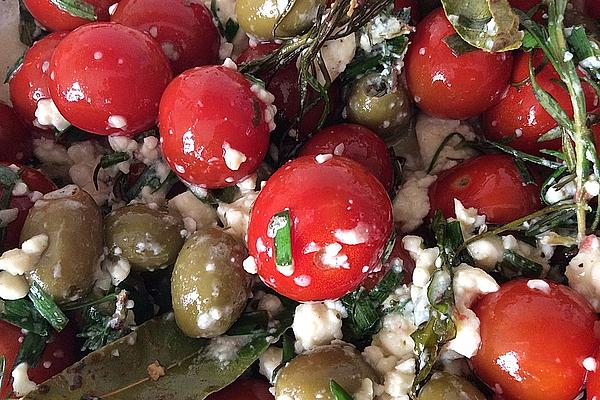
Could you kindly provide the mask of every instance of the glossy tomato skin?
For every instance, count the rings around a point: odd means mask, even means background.
[[[22,64],[9,81],[10,95],[13,106],[22,119],[31,127],[36,120],[35,113],[38,101],[42,99],[50,98],[50,94],[48,84],[50,61],[55,49],[58,44],[67,34],[67,32],[54,32],[37,41],[33,45],[26,53]]]
[[[304,156],[288,162],[272,175],[259,195],[252,209],[248,233],[249,252],[256,262],[259,276],[269,286],[284,296],[300,301],[312,301],[339,298],[355,288],[377,267],[392,229],[391,203],[385,189],[377,179],[358,163],[343,157],[332,157],[320,163],[312,156]],[[291,227],[291,248],[293,260],[293,271],[279,271],[275,264],[274,240],[269,232],[272,216],[287,209],[290,213]]]
[[[279,120],[288,126],[294,123],[301,110],[300,105],[300,93],[298,85],[298,77],[299,73],[294,60],[292,62],[276,71],[275,73],[261,77],[267,84],[267,88],[275,97],[274,105],[277,107]],[[307,111],[301,119],[296,130],[298,139],[305,139],[316,132],[319,123],[325,107],[324,101],[319,101],[316,105]],[[268,43],[260,43],[256,46],[250,47],[241,54],[237,60],[239,64],[257,59],[265,56],[279,48],[278,44],[266,42]],[[339,101],[339,86],[335,81],[328,92],[330,105],[330,115],[337,109]],[[317,100],[317,95],[314,91],[310,91],[308,97],[308,105]]]
[[[495,224],[505,224],[531,213],[541,208],[541,201],[539,197],[539,188],[537,184],[525,184],[521,175],[513,159],[508,155],[483,155],[466,161],[452,168],[441,173],[438,178],[429,189],[429,196],[432,213],[440,209],[445,217],[455,217],[454,199],[459,199],[466,208],[473,207],[478,209],[479,214],[483,214],[487,217],[486,221]]]
[[[429,14],[418,24],[406,57],[406,75],[408,88],[417,106],[427,114],[441,118],[456,119],[466,119],[478,115],[497,102],[508,88],[513,60],[512,53],[487,53],[481,50],[472,51],[458,56],[453,54],[443,39],[456,33],[446,17],[442,8],[438,8]]]
[[[372,290],[385,276],[389,272],[392,267],[402,267],[403,275],[402,283],[409,285],[412,281],[412,275],[415,268],[415,262],[403,245],[402,240],[402,236],[398,235],[393,248],[387,261],[383,264],[379,270],[376,269],[373,273],[369,274],[362,284],[363,287],[368,290]]]
[[[171,63],[175,75],[193,67],[217,63],[220,44],[220,36],[217,28],[213,22],[213,17],[210,11],[203,4],[181,0],[122,0],[111,17],[111,21],[144,31],[158,41]]]
[[[50,0],[23,0],[24,4],[32,15],[42,26],[51,31],[69,31],[83,25],[92,21],[73,16],[67,12],[60,9]],[[109,21],[109,16],[108,8],[116,1],[112,0],[87,0],[84,2],[93,5],[98,21]]]
[[[247,379],[241,378],[225,388],[208,396],[207,400],[274,400],[274,396],[269,392],[270,386],[266,381],[255,379]]]
[[[266,154],[271,130],[266,117],[272,109],[252,91],[250,82],[239,72],[223,66],[205,66],[186,71],[175,79],[167,88],[160,103],[160,130],[163,153],[168,164],[182,179],[192,184],[208,188],[219,188],[229,186],[242,180],[256,171]]]
[[[530,53],[520,53],[516,58],[512,78],[513,83],[506,95],[501,101],[483,114],[483,126],[486,137],[493,140],[499,140],[511,138],[510,145],[519,150],[531,153],[538,153],[542,148],[557,150],[561,147],[560,139],[542,142],[538,141],[539,137],[543,134],[557,126],[556,122],[545,110],[535,97],[529,78],[529,65]],[[565,88],[561,85],[559,76],[551,65],[547,64],[536,74],[536,80],[540,86],[550,94],[569,115],[574,115],[569,94]],[[586,100],[586,108],[590,111],[598,108],[598,96],[590,85],[584,83],[583,87]],[[543,53],[536,51],[533,56],[533,65],[539,68],[545,62]]]
[[[577,396],[583,385],[586,372],[582,361],[596,353],[598,342],[593,329],[598,317],[589,303],[577,293],[568,287],[551,282],[531,284],[529,280],[513,280],[502,285],[499,291],[485,296],[473,308],[480,321],[481,346],[478,352],[471,360],[475,372],[484,383],[507,400],[572,400]]]
[[[9,208],[17,208],[19,211],[16,220],[8,224],[5,231],[5,236],[2,245],[3,250],[16,248],[19,244],[20,234],[24,223],[29,211],[33,206],[35,198],[42,196],[33,192],[37,192],[44,194],[56,190],[57,188],[54,183],[41,172],[32,168],[18,164],[14,164],[21,169],[20,176],[21,180],[28,186],[29,193],[21,196],[17,196],[11,195],[9,203]],[[13,163],[0,162],[0,164],[7,166]],[[3,195],[4,189],[0,188],[0,195]]]
[[[342,156],[353,160],[361,164],[375,176],[384,186],[388,191],[392,189],[394,175],[392,163],[385,142],[375,133],[366,127],[356,124],[344,123],[327,127],[316,133],[309,141],[304,144],[299,153],[299,156],[316,156],[320,154],[333,154],[336,156]]]
[[[83,26],[73,31],[59,43],[51,59],[48,82],[52,99],[63,116],[73,125],[86,131],[101,135],[133,135],[152,127],[156,122],[160,97],[173,76],[167,59],[159,45],[149,36],[135,29],[114,23],[95,23]]]
[[[595,367],[592,371],[588,371],[586,379],[586,391],[587,399],[592,400],[596,400],[600,399],[600,350],[594,358],[595,362]]]
[[[40,384],[63,370],[77,361],[79,357],[78,346],[74,329],[69,325],[60,333],[51,336],[47,344],[41,359],[35,367],[28,369],[28,376],[35,383]],[[20,328],[14,326],[4,321],[0,321],[0,355],[4,356],[6,360],[6,366],[5,370],[7,374],[0,389],[0,397],[4,399],[9,397],[12,391],[12,383],[10,375],[14,363],[19,349],[24,336]]]
[[[12,162],[22,162],[30,160],[32,156],[32,150],[33,146],[31,133],[27,127],[22,123],[13,109],[6,104],[0,101],[0,161]]]

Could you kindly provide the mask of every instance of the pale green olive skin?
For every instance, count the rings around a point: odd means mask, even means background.
[[[134,271],[150,271],[168,266],[174,263],[185,240],[183,234],[184,226],[181,216],[165,208],[152,209],[142,204],[124,206],[112,212],[105,219],[105,244],[111,253],[118,255],[128,260]]]
[[[312,24],[316,17],[316,13],[319,6],[325,4],[325,0],[297,0],[290,10],[277,27],[276,32],[274,32],[275,25],[281,14],[276,7],[271,6],[276,2],[269,0],[237,0],[236,5],[236,14],[240,27],[247,33],[258,39],[268,41],[278,38],[285,38],[299,35],[308,29]]]
[[[171,281],[172,299],[174,314],[179,327],[187,336],[209,338],[221,335],[229,329],[242,313],[250,296],[251,278],[244,270],[242,265],[247,255],[246,247],[221,229],[207,226],[195,232],[185,243],[176,261]]]
[[[63,303],[81,298],[89,292],[94,282],[94,273],[99,267],[100,258],[103,252],[103,228],[101,210],[90,195],[75,185],[69,185],[62,189],[47,194],[32,207],[24,224],[21,234],[21,242],[40,234],[48,235],[48,246],[33,271],[28,274],[27,278],[30,282],[34,281],[58,303]]]
[[[375,371],[366,362],[355,348],[347,344],[336,344],[321,346],[298,355],[282,368],[276,376],[275,387],[276,398],[288,396],[292,400],[312,400],[316,399],[329,400],[335,400],[330,389],[330,383],[333,379],[350,394],[356,393],[361,387],[363,380],[368,378],[374,383],[378,382]]]
[[[442,372],[436,372],[420,391],[417,400],[486,400],[485,395],[471,383],[462,377]]]
[[[376,132],[389,145],[393,145],[397,140],[408,132],[412,117],[412,104],[406,89],[400,82],[393,91],[388,93],[384,90],[377,90],[379,83],[378,74],[369,74],[357,80],[352,87],[349,94],[347,104],[347,118],[351,122],[363,125]]]

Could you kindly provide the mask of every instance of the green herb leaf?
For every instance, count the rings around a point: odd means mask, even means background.
[[[18,300],[12,300],[6,301],[0,300],[0,319],[20,328],[42,336],[47,336],[48,334],[49,325],[41,316],[33,306],[31,302],[25,299]]]
[[[97,16],[95,12],[94,6],[82,0],[50,0],[50,2],[60,9],[75,17],[77,17],[91,21],[97,21]]]
[[[267,329],[268,327],[269,317],[267,312],[263,310],[243,313],[231,328],[229,329],[228,334],[230,336],[246,335],[254,333],[258,331]]]
[[[274,382],[277,375],[280,370],[290,361],[296,356],[295,348],[293,339],[289,333],[285,333],[282,338],[282,345],[283,349],[282,360],[280,364],[273,370],[272,378],[271,381]]]
[[[447,37],[443,40],[450,49],[454,55],[459,56],[471,52],[478,50],[477,48],[471,45],[464,40],[459,34],[456,33]]]
[[[14,365],[15,366],[25,362],[31,367],[35,367],[40,359],[46,346],[47,336],[41,336],[30,332],[25,335],[22,343],[19,349]]]
[[[503,262],[507,265],[512,269],[518,272],[524,276],[531,278],[540,277],[543,271],[543,266],[540,264],[532,260],[527,258],[512,250],[504,250],[503,257]]]
[[[13,169],[3,165],[0,165],[0,185],[5,189],[12,189],[14,186],[20,179],[19,173],[14,170]]]
[[[520,47],[523,39],[523,32],[519,31],[519,19],[512,9],[507,0],[442,0],[442,4],[449,20],[459,35],[468,43],[476,48],[491,52],[509,51]]]
[[[274,241],[275,263],[277,268],[281,270],[288,270],[293,268],[293,260],[291,242],[291,227],[290,210],[284,210],[274,215],[271,220],[268,227],[268,236],[273,237]]]
[[[224,32],[224,36],[227,42],[232,42],[234,39],[239,30],[239,24],[235,21],[233,19],[229,18],[226,23],[225,25]]]
[[[55,330],[60,331],[65,328],[68,323],[68,319],[51,297],[36,283],[32,281],[30,284],[30,290],[28,294],[29,299],[31,300],[35,308],[51,325]]]
[[[3,83],[5,84],[9,83],[9,82],[16,71],[20,68],[23,63],[24,55],[21,55],[17,60],[8,70],[5,76],[5,79]]]
[[[6,372],[6,359],[4,355],[0,354],[0,387],[4,387],[5,376]]]
[[[211,340],[190,338],[184,335],[177,326],[171,314],[166,317],[154,319],[138,327],[133,333],[110,344],[97,352],[92,353],[57,376],[39,386],[38,390],[25,396],[25,400],[52,400],[94,398],[117,400],[142,400],[162,398],[169,398],[181,400],[201,400],[231,383],[250,367],[269,346],[273,338],[277,339],[290,327],[293,318],[290,311],[280,314],[278,328],[242,337],[222,337]],[[164,368],[165,374],[154,381],[149,377],[148,366],[157,363]],[[238,350],[231,350],[233,345]]]
[[[334,400],[353,400],[353,397],[340,385],[334,380],[330,380],[330,389],[331,393],[334,398]]]

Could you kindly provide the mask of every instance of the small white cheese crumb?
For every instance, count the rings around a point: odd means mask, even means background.
[[[355,245],[362,244],[367,242],[369,238],[369,229],[368,225],[360,221],[355,228],[351,229],[337,229],[334,233],[335,238],[341,243],[351,245]]]
[[[280,365],[283,359],[283,349],[271,346],[259,357],[259,372],[269,380],[269,382],[272,382],[274,370]]]
[[[257,266],[255,258],[252,256],[248,256],[243,262],[243,267],[246,272],[253,275],[257,274],[258,270],[257,271]]]
[[[527,287],[533,290],[538,290],[546,294],[550,294],[550,288],[549,284],[545,281],[540,279],[532,279],[527,282]]]
[[[238,69],[237,65],[230,57],[224,59],[223,65],[224,67],[229,69],[236,70]]]
[[[588,357],[584,359],[582,364],[585,369],[590,372],[595,372],[597,369],[597,362],[594,357]]]
[[[247,161],[247,158],[245,154],[237,150],[232,148],[228,142],[225,142],[222,147],[223,149],[223,156],[225,163],[230,170],[235,171],[239,170],[241,164]]]
[[[38,101],[37,106],[35,113],[36,120],[34,121],[34,125],[38,125],[42,127],[55,127],[59,131],[63,131],[71,125],[60,113],[52,99],[42,99]]]
[[[27,296],[29,290],[29,286],[24,276],[13,275],[6,271],[0,271],[0,298],[7,300],[14,300],[21,299]]]
[[[16,367],[12,370],[13,384],[13,390],[18,397],[25,396],[36,389],[37,385],[29,379],[28,374],[28,369],[29,367],[27,363],[21,363]]]
[[[110,117],[109,115],[107,122],[109,127],[117,129],[121,129],[127,126],[127,121],[125,117],[118,115],[111,115]]]
[[[13,275],[22,275],[34,269],[35,265],[39,260],[42,254],[48,246],[48,236],[44,234],[39,234],[23,242],[21,249],[12,249],[5,252],[0,257],[0,270],[6,271]]]
[[[317,154],[319,155],[315,156],[315,159],[317,163],[322,164],[332,159],[334,155],[330,154]]]
[[[416,172],[407,176],[406,179],[397,193],[393,203],[394,219],[400,226],[402,232],[407,233],[412,231],[421,225],[424,219],[428,214],[430,210],[430,205],[428,193],[429,186],[433,184],[437,178],[437,176],[427,174],[423,172]]]
[[[317,346],[329,344],[335,339],[342,339],[342,319],[343,315],[339,308],[335,306],[335,302],[329,302],[325,303],[319,303],[301,304],[296,307],[292,328],[296,337],[295,348],[298,353],[311,349]]]

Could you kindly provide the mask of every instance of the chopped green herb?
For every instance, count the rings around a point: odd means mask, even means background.
[[[30,284],[30,290],[28,296],[36,309],[50,324],[55,330],[60,331],[65,328],[68,322],[68,319],[51,297],[33,280]]]
[[[41,336],[31,332],[29,332],[25,335],[17,354],[14,366],[18,365],[25,362],[31,367],[35,367],[42,355],[45,348],[48,337],[46,336]]]
[[[91,21],[96,21],[97,17],[95,11],[94,6],[82,0],[50,0],[50,2],[56,6],[61,10],[66,12],[72,16],[77,17]]]
[[[334,399],[335,400],[353,400],[353,397],[341,386],[334,380],[330,380],[330,386],[331,394],[333,395]]]
[[[3,83],[6,84],[10,81],[15,72],[20,68],[23,63],[24,55],[21,55],[17,60],[8,70],[6,74],[5,79]]]
[[[268,227],[268,236],[274,238],[275,263],[278,269],[287,271],[293,268],[293,262],[291,238],[291,227],[290,210],[284,210],[274,215],[271,220]]]
[[[540,277],[543,271],[543,266],[540,264],[532,260],[527,258],[512,250],[504,250],[503,257],[503,262],[511,269],[526,277],[531,278]]]

